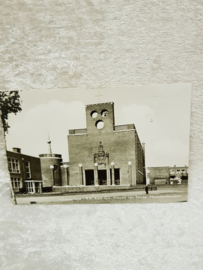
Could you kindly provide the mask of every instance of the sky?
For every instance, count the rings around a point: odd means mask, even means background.
[[[93,89],[70,89],[38,90],[20,91],[22,111],[16,115],[11,114],[8,119],[10,127],[9,132],[6,137],[7,150],[12,151],[13,147],[21,148],[21,153],[33,156],[39,156],[39,154],[48,153],[48,133],[52,143],[52,152],[58,154],[62,154],[63,161],[69,161],[67,137],[69,129],[73,129],[86,128],[85,105],[108,102],[114,102],[115,116],[115,125],[129,124],[134,123],[141,142],[145,142],[146,154],[146,167],[165,166],[188,166],[189,158],[189,142],[190,120],[191,92],[191,84],[166,84],[164,85],[156,85],[128,87]]]

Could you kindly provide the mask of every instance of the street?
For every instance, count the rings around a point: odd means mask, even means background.
[[[129,191],[106,193],[97,193],[66,195],[44,196],[36,197],[38,196],[21,197],[17,197],[17,204],[28,204],[32,203],[43,204],[107,204],[138,203],[164,203],[187,202],[187,187],[176,188],[172,188],[161,188],[157,190],[149,191],[149,194],[146,194],[145,191]]]

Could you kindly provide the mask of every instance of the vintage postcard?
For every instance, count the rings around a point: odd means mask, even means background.
[[[94,89],[66,89],[0,92],[1,116],[1,125],[4,129],[7,151],[8,168],[10,175],[10,184],[13,204],[89,204],[114,203],[162,203],[187,202],[189,163],[189,147],[191,88],[191,84],[165,84],[144,86]]]

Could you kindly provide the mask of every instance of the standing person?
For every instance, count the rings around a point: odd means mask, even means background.
[[[145,188],[146,194],[148,194],[148,186],[147,184]]]

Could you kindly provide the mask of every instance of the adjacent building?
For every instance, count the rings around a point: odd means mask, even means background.
[[[8,167],[10,173],[11,183],[13,187],[14,192],[29,193],[41,193],[42,191],[42,179],[41,172],[40,159],[36,157],[26,155],[21,153],[21,149],[19,148],[13,148],[13,151],[7,151]]]
[[[147,178],[149,183],[152,184],[158,185],[169,184],[187,184],[188,182],[188,166],[178,167],[176,165],[172,167],[168,166],[164,167],[148,167],[147,170]]]

